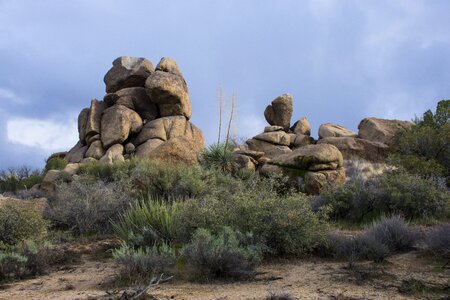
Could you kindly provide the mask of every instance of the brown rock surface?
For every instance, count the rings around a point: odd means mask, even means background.
[[[372,118],[366,118],[361,121],[358,127],[359,131],[358,133],[358,137],[364,139],[385,144],[393,150],[397,148],[399,140],[400,134],[406,130],[410,129],[413,125],[413,122],[394,120],[381,119],[370,117]]]
[[[101,120],[101,140],[105,149],[114,144],[122,143],[128,138],[129,134],[137,133],[141,130],[142,126],[142,120],[140,116],[134,111],[122,105],[115,105],[105,110]]]
[[[325,124],[320,125],[318,133],[319,137],[319,139],[330,137],[356,137],[357,133],[350,130],[340,125],[336,124],[327,123]]]
[[[286,131],[289,129],[293,110],[293,100],[292,95],[288,94],[283,94],[272,101],[271,105],[267,106],[264,112],[264,115],[267,121],[270,125],[279,126],[283,127]]]
[[[322,139],[317,142],[319,144],[330,144],[336,146],[342,154],[345,159],[350,159],[355,157],[359,157],[363,159],[371,161],[378,162],[384,161],[388,154],[389,147],[387,145],[380,143],[353,137],[330,137]]]
[[[144,58],[126,56],[122,56],[113,61],[113,67],[107,72],[104,78],[104,81],[106,85],[106,92],[111,93],[115,92],[120,89],[128,87],[143,87],[148,76],[154,72],[153,66],[151,62]]]

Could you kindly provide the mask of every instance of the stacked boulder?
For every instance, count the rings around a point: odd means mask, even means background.
[[[204,148],[204,138],[201,130],[189,121],[192,114],[188,88],[181,72],[176,62],[170,58],[162,58],[155,69],[150,61],[144,58],[122,56],[114,60],[112,68],[107,72],[104,78],[107,93],[102,100],[92,99],[89,108],[83,108],[78,117],[79,142],[63,157],[69,162],[67,169],[74,170],[80,164],[92,161],[108,164],[128,159],[133,156],[146,157],[159,160],[168,163],[179,163],[194,164],[198,162],[197,153]],[[58,176],[52,172],[52,180]]]
[[[257,171],[262,175],[269,175],[273,173],[282,173],[288,175],[297,181],[305,192],[313,194],[319,194],[326,185],[334,185],[343,184],[345,180],[345,172],[343,168],[343,156],[335,146],[329,145],[316,145],[311,135],[311,127],[307,118],[303,117],[291,126],[291,121],[293,109],[293,97],[289,94],[283,94],[275,99],[266,109],[264,113],[266,120],[271,126],[266,127],[263,133],[257,135],[251,139],[247,140],[245,145],[234,152],[234,162],[237,169],[244,169],[251,172]]]
[[[317,142],[311,136],[311,127],[306,116],[290,125],[293,109],[293,97],[289,94],[283,94],[275,99],[264,111],[265,118],[270,125],[265,128],[263,132],[246,141],[245,145],[240,147],[234,151],[234,163],[236,170],[245,170],[249,172],[258,172],[262,175],[269,175],[273,173],[281,173],[289,176],[297,182],[302,190],[311,194],[318,194],[327,186],[334,186],[343,184],[346,179],[345,171],[343,165],[343,159],[361,158],[373,162],[383,162],[388,154],[397,150],[400,134],[412,126],[411,122],[404,121],[367,118],[361,121],[358,127],[358,133],[337,124],[326,123],[319,126]]]

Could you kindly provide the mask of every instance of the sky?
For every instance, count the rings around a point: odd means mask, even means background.
[[[53,152],[68,150],[77,142],[77,117],[82,108],[88,107],[92,98],[102,99],[105,93],[103,78],[115,58],[125,55],[147,57],[155,66],[162,57],[172,57],[177,61],[188,84],[193,112],[191,121],[203,130],[208,144],[217,140],[218,116],[217,90],[222,87],[227,101],[235,94],[237,106],[233,133],[241,140],[257,135],[267,125],[263,113],[266,106],[275,98],[284,93],[291,93],[294,98],[293,122],[305,116],[309,119],[314,137],[321,123],[337,123],[355,131],[361,119],[371,116],[409,120],[436,106],[437,101],[450,98],[450,0],[390,0],[370,1],[348,0],[226,0],[118,1],[0,0],[0,169],[17,166],[43,167],[46,158]]]

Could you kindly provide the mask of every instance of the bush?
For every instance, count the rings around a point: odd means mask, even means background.
[[[265,300],[293,300],[297,299],[290,293],[286,291],[276,291],[274,292],[269,292],[269,295],[266,296]]]
[[[26,269],[25,266],[28,259],[22,255],[18,253],[12,252],[6,252],[0,251],[0,281],[13,278],[22,277],[24,274]]]
[[[121,213],[133,200],[128,197],[127,191],[127,187],[120,182],[104,183],[102,180],[95,183],[86,182],[80,180],[74,181],[69,184],[62,184],[57,187],[56,197],[49,200],[49,208],[47,211],[47,217],[54,222],[56,226],[61,226],[73,230],[77,233],[107,233],[112,231],[111,220],[116,221]]]
[[[310,252],[321,242],[327,231],[325,224],[312,212],[309,206],[310,198],[304,194],[298,193],[279,195],[270,184],[263,180],[257,180],[247,186],[242,188],[235,192],[230,192],[217,195],[194,199],[188,199],[181,203],[179,210],[180,214],[179,219],[180,229],[179,234],[181,243],[186,242],[186,238],[190,237],[197,228],[204,228],[216,232],[225,225],[242,232],[251,232],[267,245],[266,251],[277,254],[300,255]]]
[[[399,214],[406,218],[424,219],[431,217],[441,218],[448,215],[450,206],[450,197],[449,193],[441,190],[434,180],[423,178],[417,175],[413,175],[403,172],[387,173],[377,178],[372,178],[368,180],[356,180],[350,181],[341,187],[330,189],[321,194],[320,198],[313,202],[313,206],[316,211],[326,211],[328,217],[335,220],[347,220],[355,222],[367,221],[383,215]]]
[[[248,246],[242,246],[238,240],[237,235],[230,227],[225,227],[217,235],[213,235],[206,229],[198,229],[194,234],[190,243],[183,248],[182,252],[186,259],[189,266],[193,267],[200,277],[207,278],[227,278],[225,277],[235,278],[253,276],[255,273],[255,267],[260,264],[261,258],[260,250],[256,245]]]
[[[168,202],[159,199],[155,199],[148,197],[131,205],[119,218],[117,222],[113,224],[115,233],[124,241],[129,245],[136,247],[141,247],[157,245],[164,243],[172,243],[176,237],[177,226],[175,218],[178,211],[179,206],[177,201]]]
[[[123,243],[121,247],[113,251],[113,256],[116,262],[121,265],[121,269],[120,274],[122,278],[129,282],[135,282],[137,281],[144,282],[148,279],[159,273],[167,273],[176,265],[176,255],[173,249],[168,245],[163,243],[158,246],[139,248],[133,248]]]
[[[221,143],[210,144],[200,155],[201,164],[204,168],[208,169],[219,170],[230,173],[233,169],[233,150],[234,146],[230,143],[229,144]]]
[[[43,178],[42,174],[39,170],[35,169],[34,170],[28,167],[24,166],[19,168],[11,168],[7,171],[3,170],[0,171],[0,193],[9,192],[15,193],[20,190],[24,189],[28,189],[36,184],[41,183]]]
[[[425,239],[425,250],[432,254],[436,257],[446,259],[450,259],[450,223],[446,223],[437,227],[433,230],[426,234]]]
[[[413,247],[418,240],[419,236],[418,232],[408,226],[404,219],[399,216],[393,216],[389,218],[384,217],[379,221],[373,224],[371,228],[367,231],[366,236],[373,236],[374,239],[387,246],[389,250],[393,252],[409,250]]]
[[[54,157],[49,159],[48,159],[45,166],[45,172],[47,172],[50,170],[63,170],[66,166],[69,163],[63,158],[58,157]]]
[[[38,212],[25,207],[21,207],[10,204],[7,204],[0,207],[0,241],[7,246],[13,246],[24,240],[28,239],[41,240],[47,235],[47,223]]]

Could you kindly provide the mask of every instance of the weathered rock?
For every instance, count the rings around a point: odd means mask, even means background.
[[[283,131],[284,129],[283,127],[279,126],[267,126],[264,128],[264,132],[270,132]]]
[[[104,150],[102,142],[99,140],[95,140],[97,141],[92,142],[89,147],[85,154],[85,157],[90,157],[94,158],[98,160],[99,159],[105,155],[105,150]]]
[[[76,174],[77,170],[79,169],[80,165],[79,163],[69,163],[64,167],[63,172],[67,174],[68,175],[72,175]]]
[[[166,72],[157,71],[150,76],[149,76],[145,84],[146,89],[148,94],[154,103],[157,103],[161,117],[182,115],[189,119],[192,114],[188,89],[183,77]]]
[[[130,154],[135,152],[135,145],[132,143],[127,143],[125,146],[125,152],[126,154]]]
[[[142,129],[133,142],[137,146],[141,144],[150,139],[156,138],[165,141],[174,138],[182,136],[192,139],[204,146],[204,138],[201,130],[191,123],[183,116],[173,116],[171,117],[165,117],[156,119],[146,124]]]
[[[84,145],[86,142],[86,127],[89,116],[90,110],[89,108],[84,108],[80,113],[78,117],[78,125],[79,139]]]
[[[336,124],[327,123],[325,124],[320,125],[318,133],[319,135],[319,139],[330,137],[356,137],[357,133],[347,129],[344,127],[340,125]]]
[[[163,143],[159,146],[152,150],[147,157],[150,159],[158,160],[164,163],[173,164],[177,164],[182,163],[191,165],[198,163],[198,153],[204,148],[192,139],[181,136],[169,140]]]
[[[314,143],[314,139],[311,137],[307,135],[301,134],[292,134],[291,136],[290,134],[291,140],[291,146],[297,148],[297,147],[301,147],[312,144]]]
[[[264,152],[249,150],[238,150],[234,152],[234,154],[241,155],[249,156],[250,157],[257,161],[262,157],[263,157],[265,153]]]
[[[161,71],[166,72],[183,77],[183,76],[175,60],[171,58],[167,57],[163,57],[160,61],[156,67],[156,71]]]
[[[80,163],[81,164],[86,164],[95,162],[99,161],[96,159],[91,157],[87,157],[87,158],[82,159]]]
[[[302,117],[300,120],[296,121],[292,127],[291,126],[291,131],[296,134],[298,134],[310,136],[311,132],[311,127],[309,122],[307,118],[306,117]]]
[[[289,130],[291,117],[292,117],[293,107],[293,100],[292,95],[288,94],[283,94],[272,101],[271,105],[267,106],[264,112],[264,115],[267,121],[270,125],[279,126],[283,127],[286,131]]]
[[[114,144],[107,150],[105,155],[99,160],[100,163],[105,164],[111,164],[117,162],[123,162],[124,160],[123,154],[124,148],[121,144]]]
[[[135,155],[139,157],[149,157],[152,152],[153,151],[162,144],[165,142],[157,138],[154,139],[150,139],[145,142],[137,147],[135,151]]]
[[[409,129],[413,126],[412,122],[405,121],[393,120],[380,119],[371,117],[372,118],[366,118],[361,121],[358,127],[359,131],[358,133],[358,137],[364,139],[385,144],[393,150],[395,150],[398,146],[399,139],[402,132]]]
[[[254,173],[256,171],[257,161],[255,160],[251,157],[244,155],[234,154],[233,157],[233,167],[235,172],[239,171],[240,170],[244,170],[248,172]]]
[[[271,158],[274,157],[288,153],[292,152],[292,151],[289,147],[280,145],[275,145],[264,141],[253,139],[251,139],[246,141],[247,146],[248,144],[249,150],[251,150],[260,152],[264,152],[266,156]]]
[[[158,109],[156,104],[152,102],[145,89],[141,87],[133,87],[129,88],[125,88],[117,91],[118,92],[107,94],[103,100],[110,106],[117,104],[123,105],[135,111],[140,115],[143,120],[151,121],[158,117]]]
[[[357,157],[367,160],[375,162],[379,162],[383,161],[387,157],[389,148],[387,145],[380,143],[353,137],[331,137],[322,139],[317,142],[319,144],[330,144],[336,146],[342,154],[345,159],[349,159]]]
[[[290,153],[274,157],[271,162],[272,164],[293,169],[314,171],[329,170],[334,170],[343,166],[343,158],[341,153],[335,146],[327,144],[318,144],[316,145],[309,145],[302,147],[296,149]]]
[[[275,131],[271,132],[265,132],[258,135],[253,138],[254,139],[268,142],[273,144],[280,145],[289,146],[290,144],[290,138],[289,134],[288,134],[283,131]]]
[[[86,139],[88,139],[92,136],[100,133],[101,128],[101,124],[102,114],[106,106],[106,104],[102,101],[98,101],[100,100],[93,99],[91,102],[88,119],[86,125]]]
[[[41,183],[40,187],[44,192],[48,194],[52,194],[55,191],[56,183],[61,177],[61,172],[63,171],[57,170],[49,170],[44,177]]]
[[[268,177],[274,174],[284,174],[284,172],[282,168],[278,166],[266,163],[267,164],[263,164],[259,169],[259,174],[262,176]]]
[[[107,72],[104,78],[104,81],[106,85],[106,92],[111,93],[115,92],[120,89],[128,87],[143,87],[148,76],[154,72],[153,66],[151,62],[144,58],[133,57],[127,56],[122,56],[113,61],[113,67]]]
[[[101,140],[101,138],[100,134],[95,134],[97,135],[94,135],[90,137],[89,138],[87,141],[87,145],[89,146],[95,141]]]
[[[87,150],[87,146],[84,146],[80,141],[70,150],[69,151],[65,157],[65,161],[66,160],[70,163],[79,163],[84,157]]]
[[[330,170],[315,172],[307,172],[304,178],[304,189],[306,193],[311,194],[320,194],[326,187],[331,186],[331,187],[335,186],[339,186],[345,183],[345,171],[342,167],[335,170]]]
[[[128,137],[130,133],[137,133],[141,130],[142,126],[142,120],[140,116],[134,111],[122,105],[115,105],[105,110],[101,122],[101,127],[102,131],[101,136],[101,140],[105,148],[107,148],[111,145],[124,142]]]

